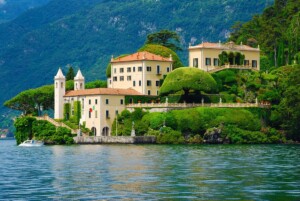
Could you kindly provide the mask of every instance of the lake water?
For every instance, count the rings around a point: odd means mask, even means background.
[[[17,147],[14,141],[0,141],[0,200],[118,200],[122,199],[129,200],[289,200],[300,200],[300,146],[296,145],[202,145],[198,146],[146,145],[92,145],[70,146],[49,146],[33,148]]]

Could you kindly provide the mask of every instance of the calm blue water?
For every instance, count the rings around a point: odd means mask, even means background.
[[[139,145],[92,145],[70,146],[48,146],[37,148],[16,147],[15,141],[0,141],[0,200],[117,200],[121,199],[130,200],[290,200],[300,200],[300,146],[290,145],[244,145],[240,146],[226,145],[201,146]]]

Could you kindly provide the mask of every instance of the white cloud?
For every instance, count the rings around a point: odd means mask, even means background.
[[[5,0],[0,0],[0,5],[3,5],[7,2]]]

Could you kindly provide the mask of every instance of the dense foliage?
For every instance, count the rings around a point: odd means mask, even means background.
[[[52,0],[47,5],[27,12],[9,23],[0,24],[0,41],[1,95],[0,100],[1,104],[23,90],[40,86],[51,82],[59,66],[64,70],[68,69],[66,65],[70,64],[75,68],[80,67],[82,71],[87,72],[86,76],[87,80],[100,79],[105,79],[105,69],[112,55],[119,55],[128,52],[134,52],[145,43],[147,34],[163,29],[168,29],[180,34],[183,51],[180,55],[186,66],[187,62],[187,47],[189,43],[196,44],[203,40],[208,41],[224,40],[228,33],[228,28],[237,20],[246,21],[255,13],[260,13],[266,6],[271,4],[274,0],[260,0],[256,1],[240,0],[230,0],[226,1],[220,0],[185,1],[179,0],[168,1],[112,0]]]
[[[158,143],[171,143],[175,144],[182,143],[202,143],[204,134],[208,129],[222,126],[222,138],[229,140],[229,143],[274,143],[285,142],[285,137],[274,129],[266,127],[264,129],[261,120],[264,109],[254,112],[244,109],[212,108],[191,108],[193,109],[181,110],[175,110],[164,113],[155,112],[153,113],[146,112],[138,109],[131,113],[125,109],[118,117],[118,123],[113,125],[113,133],[117,130],[119,135],[129,136],[131,134],[132,126],[132,122],[134,122],[134,128],[137,135],[156,135]]]
[[[182,48],[180,46],[180,37],[176,32],[167,30],[161,30],[161,31],[149,34],[147,37],[146,44],[155,44],[163,46],[168,48],[174,51],[182,50]]]
[[[255,46],[260,45],[261,49],[270,61],[270,65],[262,69],[265,70],[273,66],[277,67],[295,63],[296,61],[299,65],[300,59],[300,1],[296,0],[275,0],[274,5],[266,9],[265,10],[262,15],[255,15],[252,20],[243,24],[238,23],[233,26],[233,32],[231,35],[230,40],[236,41],[238,43],[242,42],[251,46]]]
[[[21,111],[24,115],[30,114],[39,115],[41,111],[40,112],[41,109],[46,110],[53,110],[54,108],[54,86],[52,85],[46,85],[38,88],[26,90],[16,95],[16,96],[9,100],[4,103],[4,107],[5,106],[12,109]],[[87,89],[94,88],[103,88],[107,87],[107,85],[106,81],[96,80],[97,81],[90,82],[85,85],[86,90]],[[66,91],[75,89],[74,88],[74,84],[73,80],[70,80],[66,82]]]
[[[183,92],[185,101],[189,101],[188,96],[191,91],[194,91],[195,93],[208,92],[212,92],[216,90],[216,86],[217,86],[216,82],[210,74],[202,70],[196,68],[190,67],[183,67],[181,68],[175,69],[175,70],[168,74],[163,83],[159,91],[160,95],[164,95],[173,94],[179,92]]]
[[[0,3],[0,23],[8,22],[9,21],[14,19],[30,9],[31,9],[44,5],[50,1],[48,0],[21,0],[23,1],[17,0],[19,1],[13,0],[1,0]]]
[[[72,144],[73,140],[72,135],[70,130],[62,127],[57,128],[49,122],[45,121],[36,120],[34,117],[23,116],[16,119],[14,125],[16,129],[15,137],[17,142],[17,144],[19,144],[28,139],[42,140],[47,144]]]

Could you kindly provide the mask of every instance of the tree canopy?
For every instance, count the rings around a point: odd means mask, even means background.
[[[21,92],[11,99],[5,102],[4,105],[5,106],[12,109],[21,111],[25,115],[38,113],[42,106],[43,110],[55,109],[54,108],[54,85],[46,85],[38,88],[26,90]],[[87,83],[86,83],[85,87],[86,89],[95,88],[105,88],[107,85],[106,81],[105,81],[98,80]],[[66,90],[73,90],[74,88],[74,84],[73,80],[71,80],[66,82]]]
[[[160,89],[160,95],[166,95],[176,93],[182,91],[184,92],[184,99],[187,100],[189,92],[192,91],[200,93],[203,91],[204,92],[212,92],[216,90],[217,86],[217,84],[213,77],[208,73],[199,69],[191,67],[184,67],[176,69],[175,70],[168,74],[163,83],[163,84]]]
[[[68,73],[67,71],[66,77],[66,81],[73,80],[74,80],[75,75],[74,70],[72,66],[69,66]]]
[[[180,59],[176,53],[172,50],[164,46],[160,45],[150,44],[146,44],[137,51],[139,52],[146,51],[151,53],[165,57],[167,57],[167,58],[171,55],[172,55],[173,63],[173,69],[175,69],[179,67],[182,67],[183,65]]]
[[[255,15],[252,20],[243,24],[239,22],[232,27],[232,33],[229,39],[238,43],[242,42],[251,46],[255,46],[259,45],[263,53],[267,55],[272,66],[279,67],[297,62],[297,55],[300,51],[300,1],[290,0],[275,0],[274,5],[264,10],[263,15]]]
[[[156,44],[161,45],[170,49],[174,51],[182,50],[182,48],[180,46],[180,38],[178,34],[176,32],[168,30],[161,30],[161,31],[149,34],[147,37],[146,44]]]

